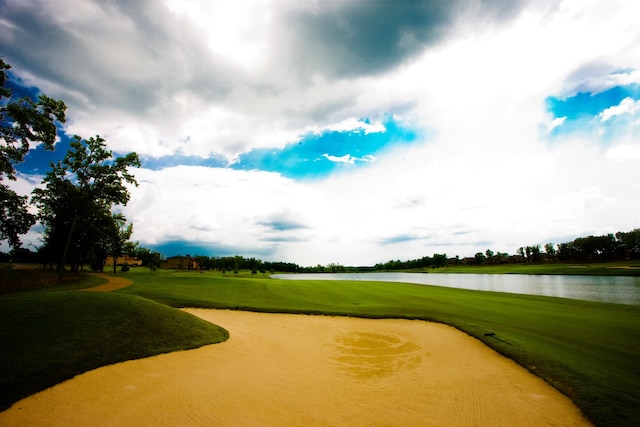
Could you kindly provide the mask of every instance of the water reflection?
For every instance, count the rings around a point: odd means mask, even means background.
[[[289,274],[273,275],[274,278],[290,280],[348,280],[402,282],[429,285],[433,285],[464,289],[548,296],[594,301],[617,303],[631,305],[640,305],[640,277],[618,276],[543,275],[495,274],[436,274],[414,273],[338,273],[336,274]]]

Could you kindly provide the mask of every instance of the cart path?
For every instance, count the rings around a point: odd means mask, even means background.
[[[108,292],[118,290],[129,286],[133,284],[132,280],[100,273],[98,273],[97,276],[106,280],[108,282],[105,284],[86,289],[82,289],[82,291],[89,291]]]

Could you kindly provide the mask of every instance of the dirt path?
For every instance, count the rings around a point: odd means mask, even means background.
[[[120,277],[112,276],[99,273],[97,276],[107,280],[108,283],[94,287],[85,289],[82,289],[82,291],[91,291],[108,292],[124,288],[129,286],[133,284],[133,281]]]
[[[330,426],[356,425],[421,426],[590,426],[568,398],[512,361],[501,356],[478,341],[448,326],[420,321],[359,319],[341,317],[268,314],[218,310],[187,309],[193,314],[226,328],[231,336],[228,342],[104,367],[87,373],[16,403],[11,409],[0,414],[0,425],[61,426],[73,425],[268,426],[297,425]]]

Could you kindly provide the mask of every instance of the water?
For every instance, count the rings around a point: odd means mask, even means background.
[[[287,280],[346,280],[400,282],[484,291],[491,291],[556,297],[633,305],[640,305],[640,277],[618,276],[543,275],[495,274],[436,274],[414,273],[338,273],[334,274],[310,273],[303,274],[277,274],[270,277]]]

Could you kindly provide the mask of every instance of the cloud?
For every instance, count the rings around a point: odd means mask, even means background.
[[[564,116],[560,117],[554,118],[548,126],[548,128],[549,132],[553,131],[556,127],[561,126],[563,125],[567,118],[567,116]]]
[[[256,148],[240,156],[228,165],[237,170],[262,170],[276,172],[291,178],[316,178],[323,177],[344,167],[359,166],[375,160],[375,155],[399,144],[404,145],[413,143],[417,138],[417,132],[403,127],[396,117],[385,117],[385,122],[371,123],[367,120],[359,120],[315,130],[304,135],[297,141],[282,148]]]
[[[267,244],[277,237],[293,232],[297,235],[314,235],[314,230],[307,230],[314,221],[313,210],[311,214],[305,209],[322,203],[323,195],[276,174],[254,171],[244,171],[196,166],[177,166],[156,170],[142,169],[135,172],[140,185],[131,189],[131,201],[121,210],[134,225],[134,238],[151,247],[160,247],[170,241],[195,242],[204,247],[252,248],[252,252],[276,252],[278,245]],[[291,206],[295,200],[300,206]]]
[[[553,135],[559,135],[578,132],[597,135],[602,140],[606,141],[611,139],[613,135],[633,131],[625,125],[633,121],[635,114],[640,108],[635,98],[640,97],[640,85],[631,84],[624,86],[615,86],[595,94],[582,92],[568,98],[548,97],[546,101],[550,112],[554,117],[549,126],[549,131]]]
[[[264,226],[273,231],[285,231],[298,230],[308,228],[307,226],[295,219],[291,218],[291,214],[287,213],[273,214],[269,219],[258,221],[257,224]]]
[[[565,80],[565,87],[567,88],[563,95],[566,97],[577,95],[579,93],[590,93],[595,95],[608,90],[617,86],[628,86],[634,84],[640,84],[640,71],[636,70],[616,70],[613,65],[599,61],[596,61],[581,65],[578,69],[569,74]]]
[[[277,36],[277,45],[284,46],[284,62],[295,64],[302,76],[319,74],[334,78],[340,78],[376,74],[388,71],[424,52],[427,48],[443,41],[449,34],[464,10],[475,19],[487,21],[501,21],[514,17],[524,2],[512,2],[490,1],[486,2],[464,1],[439,1],[405,2],[400,8],[396,3],[383,0],[364,1],[357,0],[347,2],[289,3],[278,23],[285,30]]]
[[[158,252],[164,257],[168,257],[178,255],[189,255],[193,256],[202,255],[213,257],[235,256],[237,254],[242,254],[246,257],[256,257],[260,259],[270,258],[274,254],[268,249],[261,249],[251,246],[245,247],[239,246],[235,246],[231,244],[222,244],[202,242],[186,241],[178,239],[176,240],[169,240],[153,246],[153,250]]]
[[[123,210],[134,226],[134,238],[151,247],[186,251],[193,244],[214,254],[250,254],[308,265],[336,262],[347,265],[368,265],[393,259],[415,259],[435,252],[466,256],[489,249],[511,253],[523,245],[640,227],[640,176],[637,169],[640,36],[637,26],[638,2],[589,0],[492,2],[468,0],[414,2],[356,1],[325,2],[251,1],[234,4],[213,1],[59,2],[8,0],[0,3],[0,50],[24,85],[65,100],[69,104],[67,134],[103,135],[116,153],[135,151],[143,157],[144,168],[136,172],[141,185],[131,189],[131,202]],[[46,160],[38,149],[20,172],[41,176]],[[23,190],[38,181],[30,178]]]
[[[313,3],[274,1],[253,1],[234,6],[226,2],[172,1],[164,3],[151,1],[121,2],[51,2],[6,0],[1,7],[6,24],[0,30],[0,45],[5,56],[28,82],[36,83],[45,93],[64,100],[69,106],[67,133],[87,137],[98,134],[107,138],[112,149],[123,153],[134,145],[138,154],[153,158],[177,154],[233,159],[256,148],[281,148],[318,129],[344,130],[362,116],[362,106],[355,110],[361,92],[372,82],[357,79],[397,68],[404,60],[420,54],[426,47],[440,42],[457,20],[460,9],[476,17],[499,21],[513,16],[521,6],[520,2],[438,2],[408,2],[399,7],[387,1]],[[392,105],[369,102],[365,116],[381,115]],[[363,130],[379,131],[374,121]]]
[[[629,96],[621,101],[618,105],[610,107],[601,112],[599,115],[601,122],[605,122],[611,119],[611,118],[625,114],[629,114],[633,115],[638,111],[640,111],[640,100],[636,101]]]
[[[362,157],[355,157],[349,154],[344,155],[339,157],[330,155],[325,152],[322,156],[328,160],[335,163],[344,163],[353,165],[357,162],[370,162],[376,159],[370,155]]]
[[[419,237],[414,235],[410,235],[402,234],[403,235],[394,236],[383,239],[381,242],[382,245],[388,245],[399,244],[413,241],[422,239]]]

